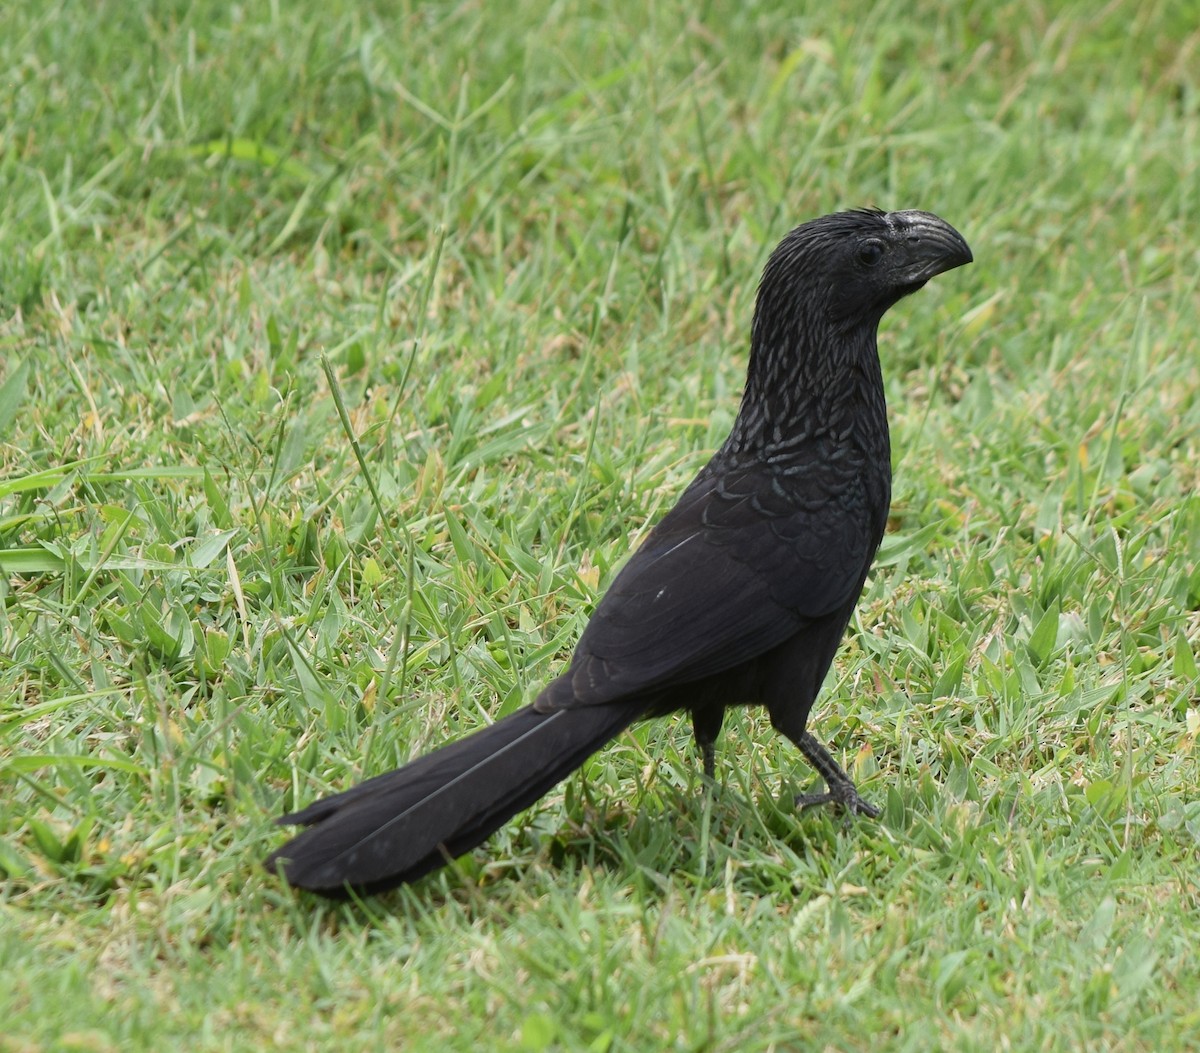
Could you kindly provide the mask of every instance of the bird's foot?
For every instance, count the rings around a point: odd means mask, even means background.
[[[860,796],[854,784],[848,779],[844,782],[827,783],[829,787],[826,792],[802,794],[796,796],[794,800],[796,808],[804,808],[824,804],[834,804],[846,810],[850,815],[861,814],[876,819],[881,813],[879,808]]]
[[[805,794],[795,797],[796,807],[806,807],[819,804],[833,803],[846,810],[849,815],[862,814],[875,819],[881,814],[878,808],[860,796],[853,782],[824,747],[809,733],[805,732],[794,741],[825,782],[828,791],[822,794]]]

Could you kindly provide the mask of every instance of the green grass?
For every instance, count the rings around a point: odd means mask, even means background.
[[[103,3],[12,1],[4,13],[0,193],[0,1050],[897,1050],[1183,1049],[1200,1045],[1200,811],[1196,738],[1200,730],[1200,254],[1200,34],[1184,3],[689,4]],[[561,667],[602,585],[720,440],[737,406],[756,279],[770,247],[795,221],[862,204],[933,209],[963,230],[978,259],[895,309],[882,328],[897,470],[892,526],[815,721],[885,814],[875,823],[781,806],[812,775],[757,711],[735,715],[720,740],[717,793],[702,788],[686,720],[638,726],[456,868],[369,903],[334,906],[292,893],[261,868],[280,811],[388,767],[517,706]]]

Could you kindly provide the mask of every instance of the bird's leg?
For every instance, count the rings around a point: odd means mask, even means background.
[[[807,731],[794,740],[795,744],[825,782],[827,789],[825,793],[797,795],[795,805],[800,808],[825,803],[836,803],[851,813],[863,814],[873,818],[880,816],[879,808],[862,798],[853,782],[824,747]]]
[[[704,775],[711,783],[715,778],[715,742],[722,725],[724,713],[724,706],[696,707],[691,712],[694,736],[702,758]]]

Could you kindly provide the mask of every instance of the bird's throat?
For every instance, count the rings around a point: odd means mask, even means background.
[[[874,331],[852,336],[823,334],[824,350],[819,354],[808,353],[803,345],[792,342],[782,349],[753,346],[746,388],[728,443],[739,453],[767,452],[780,447],[799,449],[811,442],[818,442],[825,453],[841,446],[875,458],[888,449],[888,433],[884,390]]]

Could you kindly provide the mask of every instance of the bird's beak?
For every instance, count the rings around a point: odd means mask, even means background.
[[[973,255],[965,240],[955,228],[934,214],[917,210],[891,212],[887,218],[896,233],[897,240],[907,246],[908,252],[902,256],[897,277],[901,284],[919,287],[934,276],[973,262]]]

